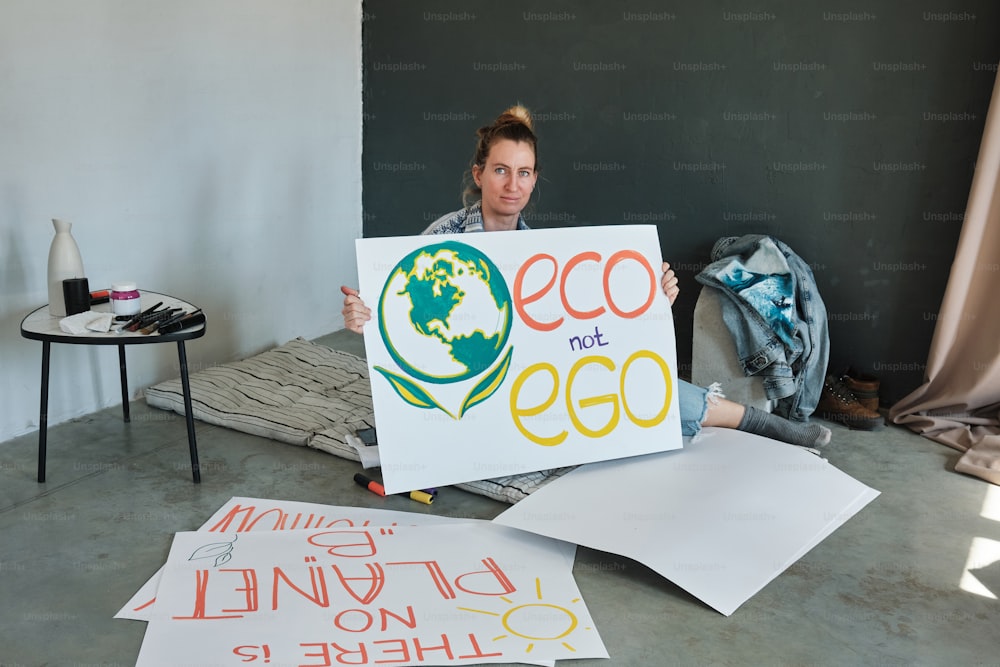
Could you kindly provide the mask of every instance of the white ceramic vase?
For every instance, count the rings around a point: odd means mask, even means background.
[[[83,264],[80,252],[76,242],[71,233],[72,223],[57,219],[51,219],[56,232],[49,250],[47,276],[48,280],[49,310],[50,315],[62,317],[66,316],[66,310],[63,289],[63,280],[70,278],[81,278],[85,277]]]

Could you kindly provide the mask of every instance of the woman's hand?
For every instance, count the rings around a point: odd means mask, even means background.
[[[663,274],[661,281],[661,287],[663,291],[668,298],[671,305],[673,305],[679,293],[678,280],[674,272],[670,267],[669,263],[664,262],[662,266]]]
[[[371,319],[371,312],[360,297],[358,290],[342,285],[340,289],[345,296],[342,312],[344,320],[345,327],[355,333],[362,334],[365,323]]]

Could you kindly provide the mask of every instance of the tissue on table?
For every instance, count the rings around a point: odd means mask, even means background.
[[[106,333],[110,330],[113,316],[112,313],[95,311],[91,310],[63,318],[59,322],[60,329],[65,332],[70,334],[77,335],[86,333],[90,331]]]

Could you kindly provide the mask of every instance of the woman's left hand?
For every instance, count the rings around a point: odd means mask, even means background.
[[[679,293],[678,280],[674,272],[670,267],[669,263],[665,262],[662,264],[663,275],[661,279],[661,286],[663,291],[668,298],[671,305],[673,305]]]

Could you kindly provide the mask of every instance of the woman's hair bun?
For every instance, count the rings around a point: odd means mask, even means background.
[[[523,105],[517,104],[504,111],[497,120],[498,125],[503,123],[515,121],[523,124],[533,131],[533,121],[530,111]]]

